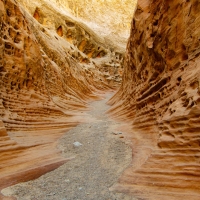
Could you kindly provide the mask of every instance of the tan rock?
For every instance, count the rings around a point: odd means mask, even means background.
[[[86,25],[69,15],[56,5],[54,1],[35,1],[21,0],[17,2],[13,0],[4,0],[0,2],[0,119],[4,124],[0,123],[0,188],[16,183],[20,181],[25,181],[34,178],[59,166],[68,160],[60,156],[59,152],[55,147],[55,141],[64,133],[72,127],[83,121],[85,116],[80,113],[87,107],[87,100],[98,97],[95,93],[99,90],[105,90],[117,87],[119,84],[122,69],[121,64],[123,57],[124,49],[116,46],[112,46],[112,52],[104,38],[97,35]],[[103,75],[108,72],[109,80]]]
[[[114,105],[111,111],[112,115],[121,119],[131,122],[133,130],[129,130],[129,137],[133,143],[133,161],[131,167],[125,171],[118,184],[113,189],[123,192],[129,192],[139,197],[150,200],[171,199],[187,199],[196,200],[200,198],[200,176],[199,172],[200,162],[200,152],[199,143],[200,139],[199,128],[200,106],[199,102],[200,52],[200,43],[199,39],[200,31],[200,19],[199,14],[200,4],[198,0],[184,1],[167,1],[139,0],[134,19],[132,22],[131,35],[127,47],[127,52],[125,58],[125,71],[123,77],[123,82],[121,88],[115,96],[109,102]]]
[[[0,119],[0,137],[5,136],[7,136],[7,134],[6,130],[2,121]]]
[[[50,0],[58,6],[61,7],[66,11],[67,10],[76,17],[80,19],[85,23],[92,29],[99,34],[106,37],[108,39],[115,42],[115,44],[121,45],[125,47],[128,38],[130,33],[130,26],[133,15],[133,11],[136,5],[137,1],[135,0],[78,0],[58,0],[60,1]]]

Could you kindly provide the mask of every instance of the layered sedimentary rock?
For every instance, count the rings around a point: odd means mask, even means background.
[[[95,34],[85,25],[74,18],[69,16],[49,1],[36,1],[32,2],[8,0],[1,0],[0,3],[0,158],[0,188],[22,181],[28,180],[36,177],[60,165],[67,160],[59,155],[59,151],[56,148],[56,140],[71,127],[82,121],[83,117],[81,111],[87,107],[87,99],[96,98],[96,90],[104,90],[115,87],[119,84],[122,71],[121,64],[123,57],[123,51],[116,47],[112,46],[112,51],[105,43],[104,39]]]
[[[121,79],[122,69],[121,63],[123,58],[124,48],[116,44],[110,44],[108,40],[98,35],[89,27],[78,19],[72,15],[60,5],[63,2],[48,1],[48,2],[44,0],[40,1],[20,0],[21,3],[31,16],[32,19],[32,15],[40,25],[39,27],[35,24],[35,20],[31,21],[31,24],[34,24],[32,27],[36,37],[37,37],[44,51],[48,54],[49,50],[52,46],[48,46],[48,41],[46,37],[41,42],[41,31],[44,33],[48,36],[48,33],[54,33],[50,37],[52,36],[56,43],[58,39],[64,42],[61,46],[65,48],[65,53],[74,60],[78,63],[86,70],[93,71],[93,78],[97,83],[103,75],[105,79],[101,80],[107,83],[108,82],[114,82],[119,83]],[[99,70],[104,74],[97,74]],[[92,68],[99,69],[94,71]],[[38,34],[38,27],[40,30]],[[46,50],[43,48],[48,48]]]
[[[154,200],[167,199],[188,199],[195,200],[200,199],[200,119],[200,25],[200,2],[197,0],[158,1],[152,0],[139,0],[133,21],[132,22],[131,33],[124,62],[125,68],[122,85],[120,89],[114,97],[109,101],[113,106],[111,110],[112,115],[131,123],[132,129],[128,131],[127,137],[131,139],[133,150],[133,161],[131,167],[125,171],[118,184],[113,187],[114,190],[129,192],[143,199]]]

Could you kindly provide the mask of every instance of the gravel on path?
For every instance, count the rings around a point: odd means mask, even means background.
[[[69,131],[59,139],[57,147],[61,150],[64,157],[73,159],[55,170],[48,173],[35,180],[18,184],[2,190],[2,193],[6,196],[15,196],[19,200],[136,200],[136,198],[123,194],[109,191],[109,188],[115,183],[116,183],[122,172],[127,168],[131,161],[132,155],[132,150],[121,137],[123,133],[113,132],[113,127],[117,126],[118,123],[108,118],[105,113],[110,108],[106,103],[111,96],[111,93],[107,93],[103,100],[96,101],[91,103],[92,109],[86,114],[90,116],[86,122],[79,125]]]

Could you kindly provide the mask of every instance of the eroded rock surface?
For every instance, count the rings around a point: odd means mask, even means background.
[[[125,59],[125,72],[123,78],[123,82],[120,90],[109,102],[114,106],[111,110],[112,115],[120,119],[127,120],[131,123],[132,129],[128,131],[127,137],[131,138],[133,143],[133,159],[132,166],[124,173],[119,182],[113,189],[132,193],[142,198],[155,200],[160,199],[187,199],[196,200],[200,198],[200,135],[199,131],[200,113],[200,94],[199,89],[200,79],[200,17],[199,13],[200,7],[200,2],[197,0],[183,1],[182,0],[172,1],[139,0],[134,19],[132,22],[131,35],[128,44]]]
[[[97,32],[102,35],[106,36],[107,39],[110,39],[119,45],[126,46],[127,40],[130,34],[130,26],[133,15],[133,11],[136,6],[137,0],[81,0],[83,1],[75,0],[67,0],[68,4],[69,5],[65,5],[69,10],[72,13],[83,20],[92,28]]]
[[[93,30],[97,33],[102,36],[106,39],[106,43],[114,44],[119,46],[123,46],[125,48],[128,38],[130,34],[130,28],[131,22],[133,15],[133,11],[136,6],[137,0],[81,0],[83,1],[77,0],[52,0],[47,2],[53,4],[58,8],[59,8],[66,13],[67,12],[80,20],[89,26]],[[33,2],[29,0],[21,0],[19,1],[24,2],[25,6],[33,4]],[[42,1],[46,3],[46,1]]]
[[[19,184],[3,189],[2,192],[5,196],[14,196],[18,200],[32,199],[39,200],[67,200],[79,199],[84,200],[132,200],[138,200],[125,194],[120,194],[109,191],[109,186],[116,182],[122,171],[131,163],[132,152],[131,148],[117,135],[111,134],[118,126],[118,124],[107,117],[104,113],[108,108],[107,101],[111,96],[112,94],[102,95],[103,99],[91,103],[91,107],[93,107],[88,113],[90,117],[86,123],[78,125],[67,132],[64,136],[59,139],[58,148],[62,150],[62,155],[67,158],[71,157],[74,158],[57,169],[50,172],[42,176],[38,179]],[[78,144],[78,146],[74,146],[74,144]]]
[[[37,177],[46,172],[53,169],[62,164],[67,160],[59,155],[59,151],[55,149],[56,144],[55,142],[61,135],[72,127],[83,121],[85,116],[80,112],[87,107],[87,100],[97,98],[95,92],[99,90],[105,90],[118,86],[120,82],[122,70],[121,64],[123,57],[123,50],[113,46],[111,51],[105,43],[104,39],[95,34],[85,25],[69,16],[49,1],[27,1],[1,0],[0,3],[0,143],[0,188],[22,181]]]

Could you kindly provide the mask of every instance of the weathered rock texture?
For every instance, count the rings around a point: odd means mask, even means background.
[[[48,1],[30,1],[0,0],[0,158],[0,188],[22,181],[36,177],[62,164],[67,160],[59,156],[59,152],[55,147],[55,141],[65,132],[71,127],[82,121],[81,110],[86,108],[87,104],[86,100],[96,97],[95,92],[98,90],[105,90],[114,87],[119,84],[121,77],[122,69],[120,64],[123,58],[123,49],[112,47],[112,52],[105,43],[104,39],[99,37],[85,25],[71,18]]]
[[[130,26],[133,15],[133,11],[136,5],[137,0],[81,0],[83,1],[75,0],[66,0],[65,5],[69,10],[72,13],[76,16],[82,19],[96,31],[100,34],[106,36],[106,38],[113,40],[116,44],[126,45],[128,38],[130,34]],[[66,5],[66,2],[68,2],[68,5]]]
[[[74,60],[80,64],[82,69],[83,67],[85,71],[93,71],[93,80],[100,81],[109,82],[114,82],[118,83],[121,79],[122,69],[121,63],[123,58],[124,51],[123,47],[109,43],[109,41],[93,32],[87,25],[81,22],[61,7],[59,3],[55,4],[54,0],[46,2],[45,0],[40,1],[20,0],[21,3],[26,10],[39,22],[40,26],[36,27],[35,20],[30,23],[34,24],[33,29],[34,32],[39,41],[41,43],[41,30],[47,36],[51,33],[53,38],[56,44],[58,39],[62,43],[62,47],[65,48],[65,53]],[[43,46],[50,48],[52,47],[47,43],[48,41],[46,37],[43,40],[42,47],[46,54],[46,51]],[[102,80],[101,76],[105,77]],[[38,27],[40,30],[38,34]],[[99,74],[98,71],[103,72]],[[57,44],[58,48],[61,47]]]
[[[129,192],[139,197],[150,200],[188,199],[195,200],[200,199],[200,100],[200,17],[199,13],[200,9],[200,2],[197,0],[179,0],[175,1],[149,0],[139,0],[134,19],[132,22],[131,35],[127,47],[127,52],[125,58],[125,71],[123,77],[123,82],[121,88],[118,92],[110,101],[113,106],[111,111],[112,115],[121,119],[131,122],[132,129],[127,136],[132,140],[133,146],[133,161],[131,167],[125,171],[118,184],[112,189]]]

